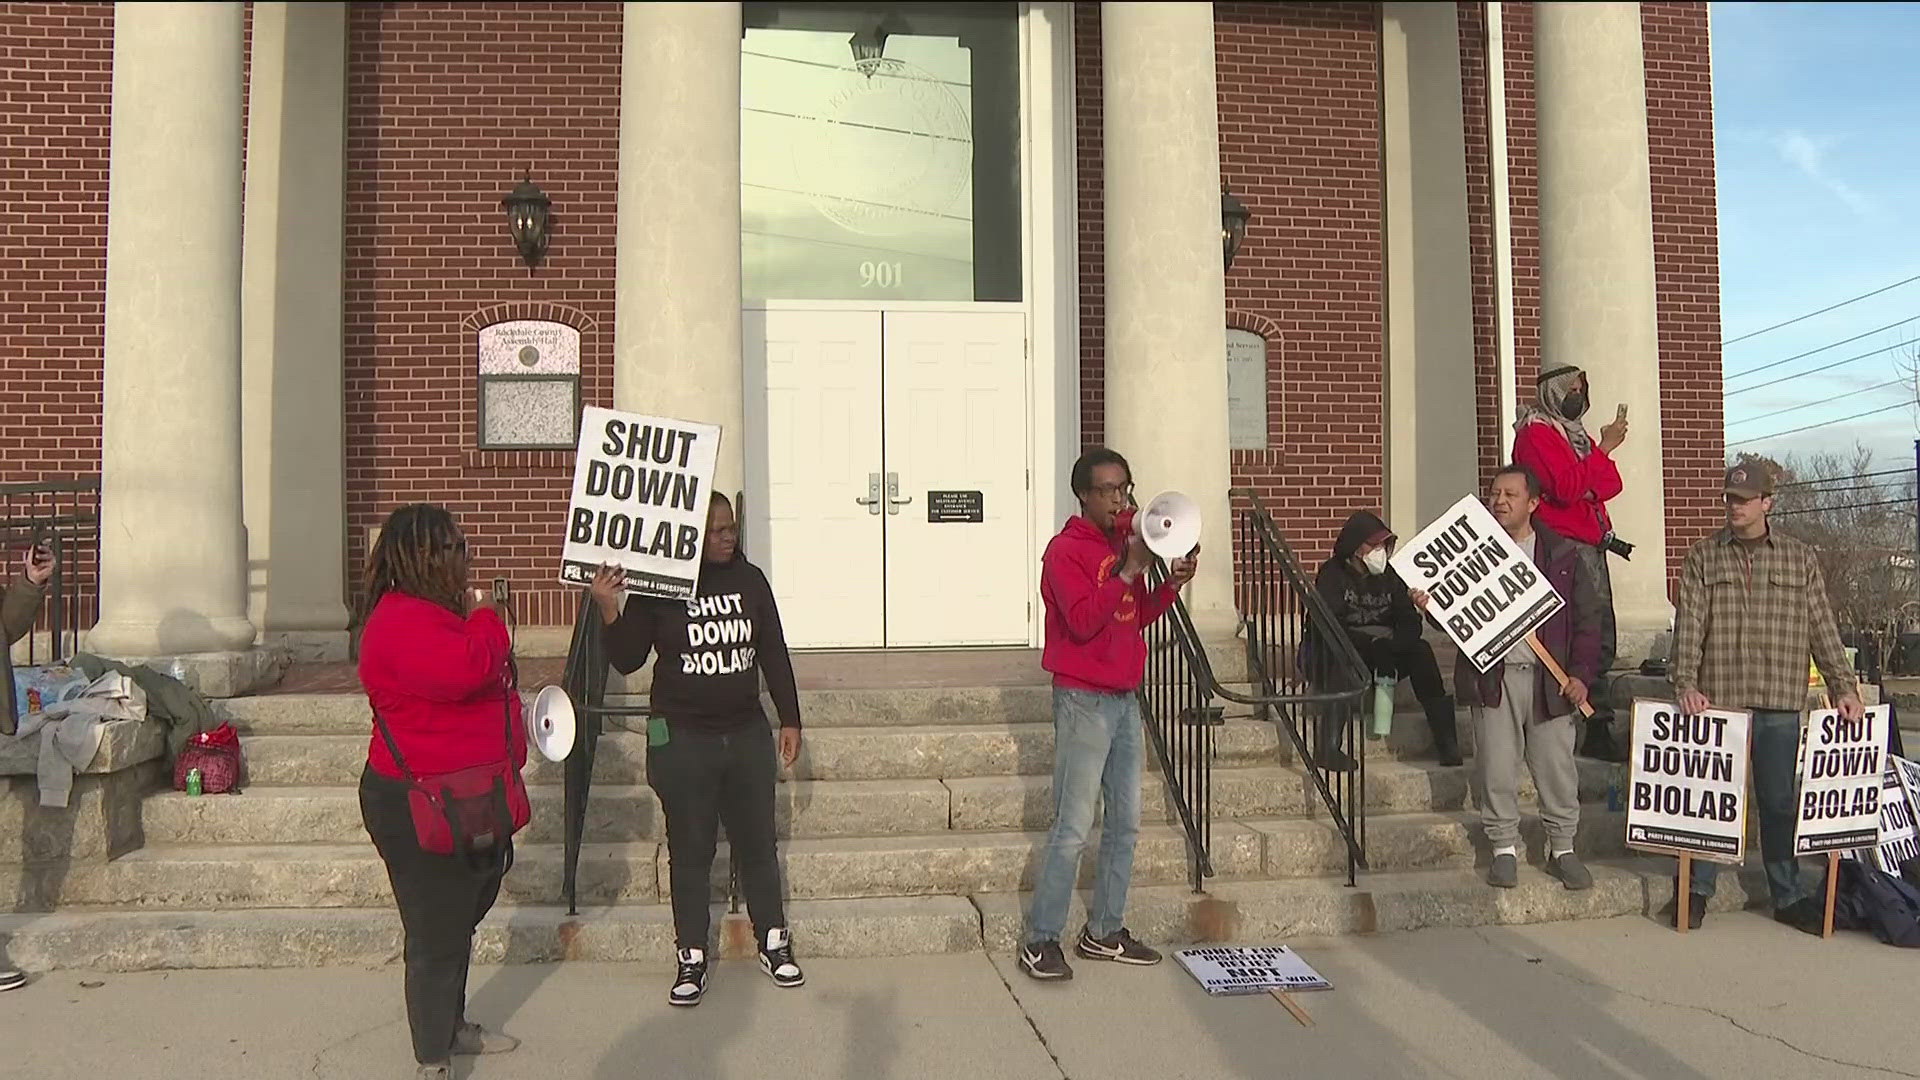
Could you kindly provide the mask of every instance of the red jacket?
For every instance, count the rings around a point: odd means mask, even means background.
[[[1605,450],[1596,443],[1584,459],[1578,457],[1565,434],[1550,422],[1531,422],[1520,429],[1512,452],[1516,463],[1529,467],[1542,483],[1543,495],[1535,519],[1565,537],[1596,547],[1611,527],[1604,503],[1620,494],[1623,487],[1617,467]]]
[[[1043,554],[1041,593],[1046,617],[1042,667],[1053,674],[1055,687],[1109,693],[1137,690],[1143,678],[1147,650],[1141,630],[1171,607],[1178,592],[1169,582],[1150,592],[1143,574],[1130,586],[1116,575],[1123,562],[1121,542],[1083,517],[1071,517]]]
[[[428,776],[501,761],[510,751],[516,769],[526,762],[527,742],[518,693],[508,693],[507,664],[511,640],[498,612],[478,609],[464,619],[438,604],[411,595],[389,592],[377,603],[362,632],[358,673],[372,708],[384,719],[414,776]],[[395,779],[404,778],[376,725],[370,736],[368,764],[376,773]],[[509,710],[513,735],[507,735]]]

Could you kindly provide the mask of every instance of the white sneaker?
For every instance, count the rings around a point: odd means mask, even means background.
[[[791,988],[803,985],[805,981],[804,975],[794,959],[788,930],[782,927],[769,930],[765,942],[759,950],[759,960],[764,971],[782,988]]]
[[[696,1006],[703,997],[708,977],[708,965],[703,949],[680,949],[678,953],[679,968],[669,996],[670,1004],[677,1006]]]

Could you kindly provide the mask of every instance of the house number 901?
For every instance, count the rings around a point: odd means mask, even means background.
[[[890,289],[898,287],[902,281],[901,264],[897,262],[878,262],[868,261],[861,264],[860,269],[862,287]]]

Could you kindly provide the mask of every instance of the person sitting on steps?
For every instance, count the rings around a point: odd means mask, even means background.
[[[1359,510],[1349,517],[1336,539],[1332,555],[1318,569],[1314,585],[1361,656],[1377,677],[1411,678],[1417,698],[1423,706],[1439,760],[1443,766],[1460,766],[1464,763],[1457,742],[1455,703],[1446,690],[1431,646],[1422,636],[1422,619],[1414,607],[1406,584],[1387,564],[1397,539],[1376,514]],[[1322,718],[1315,764],[1336,771],[1351,771],[1357,764],[1341,745],[1340,714],[1331,711]]]

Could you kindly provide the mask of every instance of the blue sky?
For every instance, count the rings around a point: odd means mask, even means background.
[[[1914,62],[1914,42],[1920,42],[1920,4],[1810,3],[1713,3],[1711,11],[1724,339],[1729,340],[1920,274],[1920,65]],[[1919,427],[1911,404],[1855,420],[1854,414],[1913,401],[1912,389],[1873,386],[1905,377],[1895,359],[1920,352],[1920,280],[1724,348],[1729,449],[1776,454],[1829,449],[1848,453],[1856,441],[1870,448],[1882,468],[1910,464]],[[1863,334],[1858,340],[1750,375],[1754,368]],[[1914,344],[1816,373],[1801,374],[1854,356],[1909,342]],[[1744,441],[1808,425],[1815,429],[1754,442]]]

